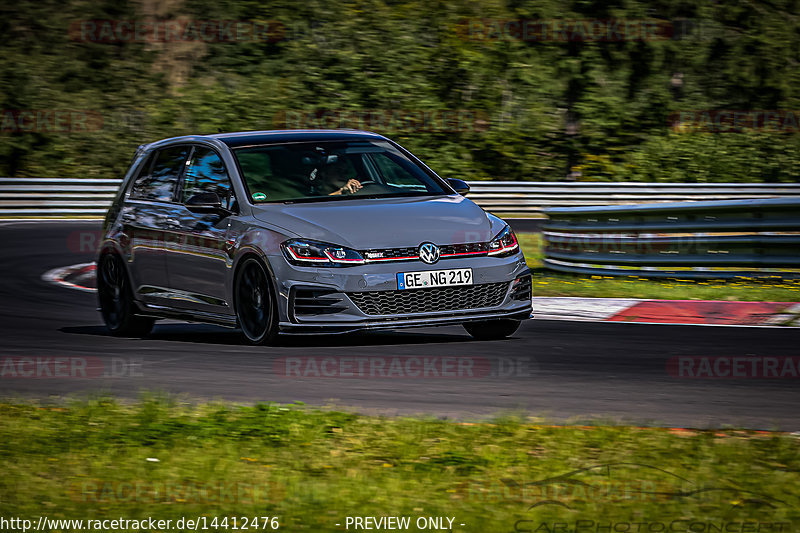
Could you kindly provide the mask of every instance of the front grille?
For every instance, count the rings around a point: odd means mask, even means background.
[[[471,254],[488,253],[488,243],[469,243],[465,244],[445,245],[440,247],[441,256],[459,254]]]
[[[413,247],[408,247],[404,248],[380,249],[371,249],[362,253],[363,256],[369,260],[386,260],[412,257],[414,258],[418,257],[418,249]]]
[[[467,286],[445,287],[426,289],[419,289],[346,293],[349,297],[364,314],[371,315],[394,315],[412,313],[425,313],[441,311],[466,310],[497,306],[501,304],[509,287],[509,282],[496,283]]]
[[[369,261],[384,261],[418,259],[419,253],[418,247],[406,247],[402,248],[376,249],[365,250],[360,253]],[[464,244],[451,244],[439,246],[440,252],[440,258],[444,259],[466,255],[486,255],[488,252],[488,243],[466,243]]]

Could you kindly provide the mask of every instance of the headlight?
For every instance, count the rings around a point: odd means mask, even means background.
[[[282,243],[281,247],[287,260],[292,264],[302,266],[320,266],[324,267],[357,265],[365,262],[360,253],[354,250],[327,243],[304,240],[293,239]]]
[[[496,237],[489,242],[488,249],[488,255],[493,256],[505,256],[510,255],[517,251],[519,247],[517,240],[513,232],[509,226],[506,226]]]

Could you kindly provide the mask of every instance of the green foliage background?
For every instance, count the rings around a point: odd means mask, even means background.
[[[67,109],[94,111],[104,116],[102,130],[70,133],[6,131],[0,132],[0,175],[27,177],[120,177],[137,145],[177,134],[278,128],[286,111],[353,110],[470,110],[488,121],[484,128],[449,131],[378,130],[411,149],[443,176],[472,179],[661,181],[794,182],[800,174],[799,134],[770,132],[716,134],[672,131],[669,114],[689,110],[800,110],[800,21],[797,0],[602,1],[394,0],[323,1],[255,0],[172,0],[157,5],[111,0],[24,0],[0,6],[0,110]],[[86,20],[173,20],[181,17],[197,20],[255,20],[279,22],[282,36],[273,42],[197,43],[96,43],[70,39],[69,25]],[[516,39],[469,39],[463,22],[479,19],[644,19],[660,19],[674,26],[672,39],[619,42],[526,42]]]

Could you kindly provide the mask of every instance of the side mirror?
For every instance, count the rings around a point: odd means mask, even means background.
[[[197,193],[184,202],[186,206],[190,211],[198,213],[229,213],[229,211],[222,206],[222,202],[218,194],[213,192]]]
[[[459,194],[466,197],[470,189],[469,185],[465,181],[458,179],[451,178],[447,180],[447,181],[450,186]]]

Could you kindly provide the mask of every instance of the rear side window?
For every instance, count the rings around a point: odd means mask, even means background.
[[[132,187],[130,197],[135,199],[165,201],[172,201],[176,184],[189,152],[189,146],[178,146],[161,150],[151,157],[155,161],[146,163],[141,175],[137,179]]]
[[[232,209],[234,198],[230,180],[224,164],[219,156],[211,149],[204,147],[196,147],[187,167],[183,182],[183,199],[184,203],[194,195],[206,193],[216,193],[222,201],[223,208]]]

